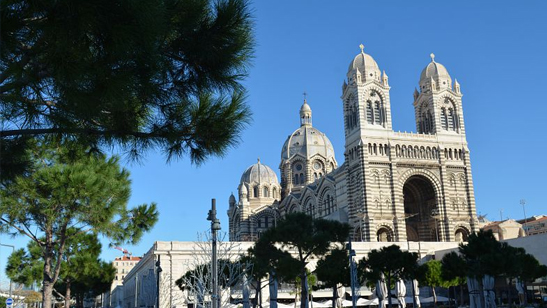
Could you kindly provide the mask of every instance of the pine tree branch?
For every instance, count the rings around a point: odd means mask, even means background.
[[[14,228],[15,229],[41,245],[45,244],[44,243],[44,242],[40,240],[31,233],[30,233],[19,227],[15,225],[8,220],[2,217],[0,217],[0,220],[7,224],[9,226]]]
[[[64,296],[54,288],[53,287],[53,292],[58,296],[62,298],[64,301],[65,297],[66,296]]]
[[[87,128],[37,128],[35,129],[28,129],[6,130],[0,131],[0,137],[19,136],[28,136],[52,134],[76,134],[101,135],[130,136],[140,138],[163,138],[173,133],[155,132],[124,131],[110,130],[103,130]],[[180,132],[178,136],[188,139],[193,135],[191,134]]]

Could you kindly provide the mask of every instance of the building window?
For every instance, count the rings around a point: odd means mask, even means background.
[[[269,197],[269,191],[267,187],[263,187],[263,197]]]
[[[367,107],[366,111],[367,115],[367,121],[369,124],[373,124],[373,113],[372,102],[368,101],[367,103]]]
[[[444,130],[448,130],[447,121],[447,117],[446,110],[445,108],[441,108],[441,112],[440,116],[441,126]]]

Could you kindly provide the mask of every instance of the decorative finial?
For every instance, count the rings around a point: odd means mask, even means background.
[[[432,53],[430,55],[432,62],[435,62],[435,59],[434,61],[435,57],[435,55],[436,54]]]
[[[259,165],[260,163],[260,158],[258,156],[257,161]]]
[[[359,47],[361,49],[361,53],[364,53],[364,45],[362,44],[360,44]]]
[[[303,93],[304,99],[305,104],[307,101],[307,92],[304,91]]]

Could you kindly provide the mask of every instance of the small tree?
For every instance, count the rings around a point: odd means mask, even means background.
[[[301,308],[308,308],[307,264],[310,258],[315,257],[320,257],[329,251],[333,242],[343,243],[348,238],[349,232],[349,225],[334,221],[319,219],[314,219],[310,216],[300,212],[287,214],[282,221],[278,222],[277,227],[267,230],[264,235],[271,246],[276,251],[275,253],[278,272],[288,272],[283,268],[292,268],[296,263],[298,266],[298,271],[301,283]],[[296,258],[289,254],[284,254],[283,251],[296,251]],[[279,244],[280,248],[275,247]]]
[[[318,261],[315,271],[318,278],[323,284],[326,287],[330,287],[333,289],[332,306],[333,308],[337,307],[337,301],[338,295],[337,288],[339,284],[346,285],[351,285],[351,278],[349,261],[349,255],[347,249],[337,248],[332,250]]]
[[[77,306],[81,307],[83,304],[82,300],[85,295],[100,294],[109,290],[115,275],[115,269],[111,263],[107,263],[100,260],[99,256],[101,252],[101,245],[96,234],[79,233],[68,237],[64,258],[61,263],[61,269],[58,280],[53,289],[55,293],[64,298],[66,307],[69,307],[72,298],[76,298]],[[41,248],[37,242],[32,241],[27,244],[27,250],[19,249],[10,255],[6,269],[6,274],[14,281],[29,286],[35,283],[40,283],[43,279],[43,272],[44,262],[42,256]],[[67,232],[70,234],[76,232],[72,228]],[[44,241],[46,239],[42,238],[40,240]]]
[[[460,305],[463,305],[463,286],[466,282],[466,265],[464,260],[455,252],[451,252],[446,254],[441,261],[441,270],[442,278],[446,281],[452,282],[454,286],[459,286],[460,292]]]
[[[440,261],[436,260],[430,260],[422,265],[423,271],[422,269],[423,274],[421,276],[419,280],[421,284],[427,286],[431,287],[432,292],[434,301],[434,306],[437,307],[437,297],[435,288],[440,287],[446,287],[450,286],[453,282],[448,281],[443,278],[442,273],[442,265]]]
[[[258,299],[258,295],[263,287],[260,283],[262,279],[269,275],[270,277],[270,283],[278,283],[280,278],[289,277],[293,279],[293,274],[298,271],[298,266],[294,261],[288,252],[277,249],[273,244],[270,238],[275,231],[274,227],[263,233],[262,235],[253,247],[249,248],[247,255],[243,259],[247,264],[251,265],[250,276],[255,285],[254,285],[256,292],[256,299]],[[270,294],[270,296],[278,296],[275,294]],[[258,302],[255,299],[255,306]]]
[[[391,246],[383,247],[379,250],[373,249],[368,255],[368,257],[363,258],[359,263],[358,269],[362,278],[372,283],[379,280],[382,274],[386,276],[388,290],[391,290],[392,286],[397,279],[408,279],[415,274],[415,270],[418,256],[414,253],[400,251],[399,245],[391,245]],[[387,292],[389,307],[392,306],[390,291]]]
[[[62,263],[66,258],[67,246],[71,239],[81,234],[100,233],[118,243],[127,242],[136,243],[145,231],[150,230],[157,220],[158,215],[155,204],[148,205],[144,204],[132,209],[126,208],[130,193],[129,171],[120,168],[117,157],[108,158],[100,154],[92,153],[75,143],[40,142],[36,144],[28,154],[32,159],[33,164],[29,172],[17,177],[12,181],[5,181],[0,192],[0,221],[14,233],[24,235],[38,244],[44,264],[42,274],[43,307],[50,307],[53,288],[60,276]]]
[[[547,276],[547,266],[541,265],[538,261],[533,255],[529,254],[524,254],[519,258],[518,263],[519,272],[517,277],[524,283],[524,304],[527,305],[527,292],[526,283],[533,281],[541,277]]]

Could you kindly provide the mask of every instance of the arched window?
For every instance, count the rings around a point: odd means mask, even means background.
[[[304,184],[305,182],[304,178],[304,174],[302,173],[300,173],[300,178],[299,176],[300,180],[300,184]]]
[[[306,214],[307,214],[313,217],[314,212],[313,205],[312,201],[308,201],[306,206],[305,209]]]
[[[274,198],[277,198],[278,197],[277,194],[277,189],[274,187],[272,191],[273,196],[272,194],[273,199]]]
[[[371,101],[367,101],[367,107],[366,111],[367,117],[367,122],[370,124],[374,124],[373,117],[373,112],[372,103]]]
[[[377,241],[380,242],[391,242],[392,240],[392,238],[390,230],[388,228],[382,227],[384,228],[380,228],[377,233]]]
[[[448,130],[454,131],[455,129],[454,116],[453,109],[451,108],[448,109],[447,124]]]
[[[440,116],[441,126],[444,130],[446,130],[448,129],[447,124],[447,117],[446,110],[445,108],[441,108],[441,112]]]
[[[253,197],[257,198],[259,195],[259,188],[258,186],[254,186],[253,189]]]
[[[375,124],[382,124],[381,117],[382,110],[381,109],[380,102],[378,101],[376,101],[374,105],[374,120]]]
[[[357,126],[358,122],[358,109],[354,104],[352,111],[353,122],[354,126]]]
[[[370,92],[370,97],[375,97],[376,99],[373,103],[372,100],[367,100],[366,109],[366,114],[367,122],[368,124],[383,125],[384,123],[384,116],[383,103],[381,99],[378,94],[374,92]]]
[[[269,191],[267,187],[263,187],[263,197],[270,197],[269,195]]]

